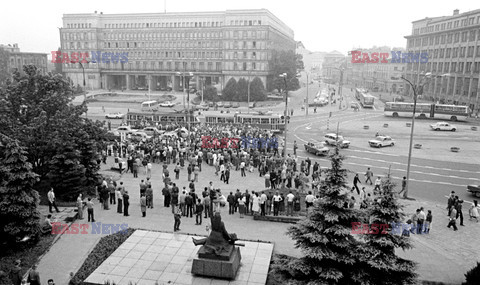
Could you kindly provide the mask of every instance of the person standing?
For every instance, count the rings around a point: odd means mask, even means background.
[[[370,185],[372,185],[373,184],[371,178],[373,177],[373,173],[370,168],[371,167],[368,167],[366,172],[365,175],[366,179],[365,183],[368,183],[366,182],[370,181]]]
[[[417,234],[421,234],[424,233],[424,225],[426,218],[426,214],[424,213],[424,209],[425,208],[421,207],[419,212],[418,213],[417,230]]]
[[[196,225],[201,225],[202,223],[202,216],[204,208],[201,202],[201,199],[197,199],[196,208],[195,206],[196,221]]]
[[[245,162],[242,160],[241,164],[240,162],[241,177],[246,177],[245,168]]]
[[[21,260],[16,260],[14,266],[14,267],[10,272],[10,279],[13,285],[21,285],[23,276],[21,272],[22,271],[21,266]]]
[[[404,176],[401,183],[402,187],[401,191],[398,193],[400,195],[404,192],[406,191],[406,187],[407,183],[406,177]]]
[[[260,210],[260,199],[258,195],[258,191],[251,195],[253,195],[252,203],[252,207],[251,207],[253,215],[258,215],[258,213]]]
[[[226,171],[225,169],[224,179],[224,183],[229,184],[230,172],[230,167],[227,166]]]
[[[129,206],[129,198],[128,191],[125,191],[125,193],[123,197],[124,211],[123,209],[124,216],[129,216],[128,210]]]
[[[433,218],[431,210],[428,210],[427,216],[426,217],[425,228],[424,233],[428,234],[431,228],[431,225]]]
[[[175,183],[173,183],[173,187],[171,193],[171,199],[172,213],[175,214],[175,208],[179,208],[179,192],[178,188]],[[180,209],[180,213],[181,215],[181,211]]]
[[[141,194],[140,203],[141,210],[142,214],[142,217],[145,217],[146,215],[147,202],[145,194]]]
[[[311,191],[309,191],[307,196],[305,197],[305,201],[307,212],[309,211],[309,208],[313,206],[313,202],[315,198]]]
[[[146,195],[145,193],[146,199],[146,203],[148,208],[152,208],[153,210],[153,190],[151,186],[152,185],[149,185],[146,190]]]
[[[28,274],[27,282],[31,285],[39,285],[41,284],[39,272],[37,270],[37,266],[35,265],[33,265],[32,268]]]
[[[186,216],[186,207],[185,200],[186,196],[187,196],[185,187],[184,187],[181,194],[179,194],[179,206],[181,210],[182,214],[182,216]]]
[[[197,165],[195,165],[194,168],[194,181],[197,182],[198,182],[198,178],[200,170],[199,166]]]
[[[276,191],[275,195],[273,197],[273,214],[274,216],[278,216],[279,212],[279,207],[281,199],[282,199],[279,193],[279,191]]]
[[[250,208],[250,204],[251,196],[248,191],[248,189],[246,189],[245,194],[246,201],[245,204],[245,213],[248,214],[251,209]]]
[[[181,215],[182,215],[181,211],[179,207],[175,207],[171,208],[174,209],[174,232],[177,231],[181,230],[180,229],[179,227],[181,223]]]
[[[49,207],[49,212],[53,214],[52,207],[54,207],[57,213],[60,212],[56,204],[55,194],[54,193],[53,188],[51,188],[48,193],[47,195],[48,199]]]
[[[169,207],[170,205],[170,192],[167,187],[166,185],[162,190],[162,194],[164,197],[164,207]]]
[[[458,196],[455,196],[456,200],[457,200],[456,207],[457,213],[456,217],[457,219],[460,218],[460,226],[464,226],[463,219],[463,212],[462,210],[463,200],[459,199]]]
[[[447,216],[450,216],[451,212],[451,207],[455,205],[456,201],[455,196],[455,191],[451,191],[450,195],[447,201],[447,208],[448,212]]]
[[[227,201],[229,205],[229,215],[230,215],[234,214],[235,198],[232,191],[231,193],[230,191],[230,193],[227,198]]]
[[[359,189],[357,184],[359,183],[362,184],[359,178],[358,173],[357,173],[354,178],[353,183],[356,190],[359,196],[360,194],[360,189]]]
[[[447,226],[447,228],[453,227],[454,231],[457,231],[458,229],[456,225],[457,211],[455,208],[455,206],[452,206],[450,210],[450,217],[449,222]]]
[[[210,201],[210,196],[207,194],[204,199],[203,201],[204,211],[204,218],[206,219],[210,217],[210,205],[211,199]]]
[[[286,197],[287,199],[287,211],[286,215],[289,216],[287,215],[293,216],[293,207],[295,196],[292,192],[293,191],[289,191],[289,195],[288,193]]]
[[[474,203],[469,210],[469,212],[470,220],[471,220],[475,219],[478,224],[479,218],[479,209],[478,202],[477,200],[473,200]]]
[[[89,196],[87,203],[86,202],[87,210],[88,222],[95,222],[94,215],[94,207],[93,209],[94,203],[93,204],[92,200]]]
[[[377,194],[377,190],[378,192],[382,191],[380,189],[381,183],[382,181],[380,176],[379,175],[375,181],[375,186],[373,191],[375,196],[376,192]]]
[[[123,213],[122,209],[123,203],[123,196],[121,192],[120,187],[118,187],[115,193],[117,201],[117,213]]]
[[[79,195],[77,199],[77,207],[78,215],[78,219],[83,219],[83,203],[82,194],[79,194]]]
[[[178,180],[179,180],[180,172],[180,164],[178,161],[177,165],[176,165],[174,170],[175,174],[175,179]]]
[[[293,151],[294,155],[297,155],[297,151],[298,147],[296,140],[294,142]]]
[[[186,217],[190,217],[191,219],[193,216],[193,212],[194,200],[192,196],[188,194],[185,197],[186,213]]]
[[[244,218],[245,210],[245,206],[246,200],[245,195],[243,195],[241,194],[237,201],[238,206],[240,215],[240,218]]]
[[[260,197],[260,202],[261,216],[265,216],[266,214],[267,195],[266,195],[263,190],[262,193]]]

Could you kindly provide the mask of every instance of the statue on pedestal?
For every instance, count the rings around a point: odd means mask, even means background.
[[[213,216],[211,216],[211,231],[210,235],[206,238],[198,239],[192,238],[193,242],[196,246],[199,245],[204,245],[205,254],[212,255],[212,254],[219,255],[225,254],[230,252],[235,243],[237,239],[237,235],[234,233],[230,234],[226,231],[224,223],[221,220],[221,216],[219,212],[215,212]]]

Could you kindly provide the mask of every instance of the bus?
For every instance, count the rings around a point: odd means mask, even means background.
[[[160,129],[169,125],[178,124],[176,125],[186,126],[188,121],[191,124],[198,124],[199,122],[198,118],[191,114],[188,118],[185,112],[181,112],[176,113],[172,112],[167,113],[151,112],[144,112],[132,111],[127,113],[126,120],[127,125],[131,126],[134,128],[140,127],[142,128],[150,126],[156,126]]]
[[[360,103],[364,108],[373,108],[375,99],[375,97],[371,95],[367,92],[367,90],[361,88],[357,88],[355,91],[355,97]]]
[[[421,118],[429,118],[446,120],[457,121],[464,121],[468,118],[470,114],[470,110],[468,106],[447,105],[443,104],[423,103],[417,103],[416,108],[416,117]],[[384,114],[385,116],[400,117],[413,117],[413,109],[414,103],[392,102],[388,102],[385,105]]]
[[[225,124],[244,125],[248,125],[259,128],[264,129],[270,130],[273,132],[283,132],[285,128],[285,121],[283,116],[279,114],[262,113],[258,112],[254,113],[222,113],[211,111],[203,112],[205,116],[205,123],[212,124]]]

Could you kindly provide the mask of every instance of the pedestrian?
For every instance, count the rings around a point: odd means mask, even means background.
[[[53,188],[50,188],[50,189],[47,195],[48,199],[49,207],[49,212],[53,214],[52,207],[54,207],[57,213],[60,212],[56,204],[55,194],[54,193]]]
[[[357,185],[357,183],[363,184],[360,181],[358,174],[359,173],[357,173],[354,178],[353,183],[354,187],[356,190],[359,196],[360,194],[360,190]]]
[[[125,193],[123,197],[123,201],[124,207],[123,212],[124,216],[129,216],[128,210],[129,206],[129,196],[128,191],[125,191]]]
[[[180,231],[180,229],[179,227],[181,223],[181,215],[182,215],[181,211],[179,207],[173,207],[174,211],[174,232],[176,231]]]
[[[294,142],[293,151],[294,155],[297,155],[297,152],[296,154],[298,147],[296,140]]]
[[[240,163],[241,177],[245,177],[246,176],[245,169],[245,162],[243,161]]]
[[[404,192],[406,191],[407,181],[405,176],[404,176],[401,183],[402,187],[401,191],[398,193],[400,195]]]
[[[286,213],[287,217],[288,215],[293,216],[293,207],[295,196],[292,192],[291,190],[290,190],[286,197],[287,199],[287,211]]]
[[[258,191],[251,195],[253,195],[252,204],[251,208],[252,210],[253,215],[258,215],[260,210],[260,199],[258,195]]]
[[[426,214],[424,213],[424,209],[422,206],[419,210],[418,214],[417,229],[417,234],[421,234],[424,233],[424,225],[426,218]]]
[[[463,200],[459,199],[458,196],[455,196],[455,197],[457,201],[456,207],[457,213],[456,219],[460,218],[460,226],[464,226],[463,219],[463,212],[462,210]]]
[[[279,191],[276,191],[275,195],[273,197],[273,214],[274,216],[278,216],[280,207],[280,203],[282,199],[279,193]]]
[[[428,234],[431,228],[431,225],[433,218],[431,210],[428,210],[428,212],[426,218],[424,233]]]
[[[146,215],[147,202],[145,194],[141,194],[140,203],[141,210],[142,214],[142,217],[145,217]]]
[[[210,205],[211,199],[210,201],[210,196],[207,194],[204,199],[203,201],[204,211],[204,218],[206,219],[210,217]]]
[[[418,225],[418,217],[420,210],[421,209],[416,209],[415,213],[412,214],[411,220],[412,222],[411,233],[415,234],[417,233]]]
[[[478,224],[479,218],[480,207],[478,205],[478,201],[476,200],[472,201],[474,202],[469,210],[469,212],[470,220],[475,219]]]
[[[117,202],[117,213],[123,213],[122,209],[123,203],[123,195],[122,195],[120,187],[117,187],[115,194]]]
[[[356,201],[355,197],[353,195],[348,203],[348,208],[353,209],[355,207]]]
[[[195,206],[196,221],[196,225],[201,225],[202,223],[202,213],[204,209],[203,205],[202,204],[201,199],[197,199],[196,208]]]
[[[115,194],[115,190],[116,190],[112,180],[110,178],[108,185],[109,197],[110,205],[112,204],[116,204]]]
[[[281,198],[279,202],[279,213],[280,215],[284,215],[285,213],[285,197],[283,193],[284,192],[280,193],[280,198]]]
[[[153,210],[153,190],[151,186],[152,185],[148,185],[145,196],[146,196],[146,203],[148,208],[152,208]]]
[[[195,165],[194,168],[194,181],[197,182],[198,182],[198,178],[200,170],[199,166],[197,165]]]
[[[248,191],[248,189],[246,189],[245,194],[246,201],[245,206],[245,213],[248,214],[250,212],[251,208],[250,209],[251,196]]]
[[[456,225],[457,213],[457,209],[456,211],[454,204],[449,211],[450,213],[449,222],[447,226],[447,228],[453,227],[454,231],[457,231],[458,229]]]
[[[235,214],[234,213],[235,198],[232,191],[231,193],[230,191],[230,193],[227,198],[227,200],[229,207],[229,215]]]
[[[366,179],[365,183],[368,183],[366,182],[370,181],[370,185],[372,185],[373,184],[371,178],[373,177],[373,173],[370,169],[370,167],[368,167],[366,172],[365,175]]]
[[[265,216],[266,214],[266,209],[267,195],[263,192],[265,191],[260,192],[262,193],[260,197],[260,202],[261,216]]]
[[[305,201],[307,212],[309,211],[309,208],[313,206],[313,202],[315,198],[313,194],[312,196],[312,191],[309,191],[307,196],[305,197]]]
[[[192,218],[193,216],[193,212],[194,200],[192,196],[188,194],[187,194],[185,198],[186,212],[186,217],[188,217]]]
[[[180,172],[180,164],[178,161],[177,165],[176,165],[174,170],[175,174],[175,179],[178,180],[179,180]]]
[[[41,284],[39,272],[37,270],[37,266],[34,264],[28,274],[27,281],[30,285],[39,285]]]
[[[169,191],[167,186],[165,186],[162,190],[162,194],[164,197],[164,207],[170,207],[170,191]]]
[[[237,202],[239,210],[240,218],[244,218],[245,210],[245,208],[246,198],[244,194],[240,194],[242,195],[238,198]]]
[[[380,176],[379,175],[375,181],[375,186],[373,191],[375,196],[378,192],[379,194],[381,190],[380,189],[381,183],[382,181]]]
[[[21,285],[23,276],[21,272],[22,271],[21,266],[21,260],[16,260],[13,268],[10,272],[10,279],[13,285]]]
[[[82,194],[79,194],[78,198],[77,199],[77,203],[76,201],[77,207],[78,219],[83,219],[83,203]]]
[[[95,222],[94,215],[94,207],[93,209],[94,203],[93,204],[92,200],[89,196],[87,203],[86,202],[87,210],[88,222]]]
[[[224,183],[229,184],[230,172],[230,167],[227,167],[225,171],[224,178]]]

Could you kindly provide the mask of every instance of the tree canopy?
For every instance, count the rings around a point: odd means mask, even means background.
[[[300,87],[298,79],[296,78],[297,70],[297,56],[293,50],[274,50],[271,58],[269,62],[271,73],[269,77],[267,77],[267,89],[270,90],[276,89],[281,90],[285,90],[285,83],[284,78],[278,76],[281,74],[287,73],[286,83],[287,81],[287,90],[296,90]]]

